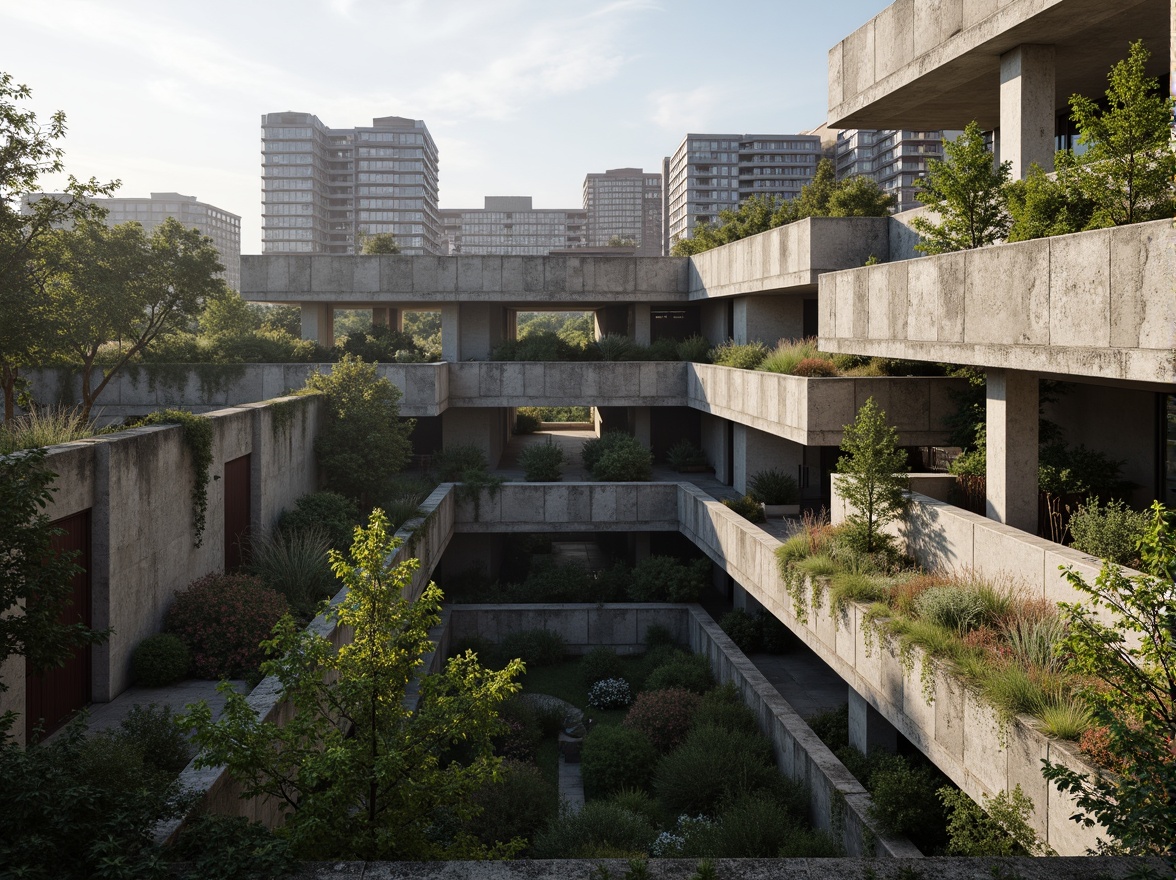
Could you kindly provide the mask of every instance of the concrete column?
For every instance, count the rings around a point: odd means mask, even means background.
[[[633,306],[633,338],[636,343],[648,346],[651,341],[651,309],[648,303],[638,303]]]
[[[334,346],[334,334],[333,321],[334,305],[329,303],[302,303],[301,308],[301,318],[302,338],[316,341],[320,345],[326,348]]]
[[[631,423],[633,430],[634,437],[640,442],[648,448],[651,443],[651,412],[650,407],[633,407],[631,411]]]
[[[850,686],[848,692],[849,720],[849,744],[864,754],[879,750],[885,751],[893,754],[897,748],[897,730],[882,715]]]
[[[986,479],[987,488],[986,515],[992,519],[1035,534],[1038,520],[1038,458],[1039,382],[1036,374],[1022,371],[990,369],[987,374],[986,391],[987,456]]]
[[[402,314],[400,310],[394,307],[374,307],[372,310],[372,322],[374,326],[385,326],[395,330],[402,330]]]
[[[464,360],[488,360],[493,348],[503,341],[506,330],[506,309],[500,305],[483,303],[461,303],[458,307],[460,315],[458,330],[460,338],[459,350]],[[443,318],[443,347],[444,345],[444,316]]]
[[[1053,171],[1055,123],[1055,48],[1051,45],[1023,44],[1000,56],[1000,160],[1012,161],[1012,179],[1023,179],[1034,162],[1047,171]]]
[[[451,363],[461,362],[460,308],[456,302],[451,304],[443,304],[441,308],[441,326],[442,360]]]
[[[757,614],[765,609],[742,585],[735,581],[733,592],[732,601],[733,608],[737,610],[742,610],[750,614]]]

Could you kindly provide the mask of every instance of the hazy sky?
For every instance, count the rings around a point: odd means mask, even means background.
[[[1,68],[34,90],[31,105],[42,118],[59,109],[67,113],[66,165],[75,176],[122,180],[121,195],[144,196],[153,191],[179,191],[242,216],[242,253],[260,253],[260,115],[285,110],[312,112],[333,128],[369,124],[375,116],[396,115],[424,119],[439,147],[441,207],[479,207],[485,195],[533,195],[537,207],[580,207],[584,174],[629,165],[657,171],[687,131],[768,133],[803,131],[824,122],[827,106],[826,58],[829,47],[888,5],[889,0],[715,2],[711,0],[339,0],[0,0]]]

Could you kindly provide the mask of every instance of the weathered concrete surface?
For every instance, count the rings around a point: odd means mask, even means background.
[[[900,442],[905,445],[925,445],[946,443],[949,435],[942,420],[956,409],[949,392],[964,388],[963,380],[935,377],[810,378],[702,364],[688,364],[688,404],[694,408],[806,446],[840,445],[844,425],[852,423],[859,408],[871,397],[887,412],[889,423],[900,431]]]
[[[575,256],[514,257],[510,256],[401,256],[255,255],[242,257],[242,295],[246,300],[269,302],[328,302],[351,308],[452,303],[503,302],[542,304],[551,308],[561,303],[664,302],[685,301],[687,286],[687,258]]]
[[[818,858],[814,859],[714,859],[717,875],[726,880],[843,880],[869,877],[878,880],[902,880],[913,877],[933,877],[939,880],[990,880],[994,877],[1017,877],[1026,880],[1093,880],[1125,878],[1147,864],[1157,871],[1164,870],[1158,859],[1090,858],[935,858],[921,859]],[[613,877],[623,877],[630,867],[626,859],[574,859],[461,862],[352,862],[304,863],[290,880],[564,880],[594,876],[603,868]],[[697,872],[697,859],[652,859],[647,862],[648,875],[655,880],[687,880]]]
[[[886,643],[865,621],[867,607],[850,602],[842,614],[831,609],[827,591],[804,583],[802,599],[796,600],[788,591],[776,565],[775,552],[782,543],[691,486],[679,485],[680,530],[824,660],[862,697],[976,801],[1022,784],[1035,803],[1031,824],[1041,837],[1062,855],[1078,855],[1095,846],[1097,831],[1084,829],[1068,819],[1076,810],[1072,799],[1055,791],[1046,791],[1040,776],[1041,757],[1085,767],[1072,745],[1050,739],[1031,727],[1031,720],[1023,717],[1004,724],[993,709],[937,663],[915,648],[913,664],[902,663],[899,645]]]
[[[673,362],[470,362],[449,364],[448,406],[459,407],[562,406],[579,404],[593,406],[686,406],[686,364]]]
[[[504,483],[497,491],[483,490],[477,509],[471,500],[460,500],[457,505],[455,529],[458,533],[573,532],[596,531],[676,531],[678,527],[678,483]]]
[[[1057,80],[1052,109],[1064,109],[1070,94],[1101,95],[1106,86],[1106,71],[1124,55],[1126,45],[1142,36],[1162,41],[1158,50],[1154,46],[1149,76],[1167,73],[1164,46],[1169,31],[1168,6],[1163,0],[1122,0],[1113,4],[1093,0],[898,0],[837,44],[828,52],[829,125],[835,128],[864,128],[961,129],[975,119],[984,131],[1000,127],[1000,56],[1023,44],[1048,44],[1056,47]]]
[[[776,291],[801,292],[814,289],[819,274],[863,265],[871,255],[885,262],[889,257],[888,218],[807,218],[689,257],[689,293],[691,301]]]
[[[1171,283],[1176,274],[1176,231],[1169,220],[1002,245],[829,274],[820,278],[820,347],[824,351],[963,364],[1075,376],[1164,384],[1176,382],[1172,353],[1176,346],[1176,300]]]

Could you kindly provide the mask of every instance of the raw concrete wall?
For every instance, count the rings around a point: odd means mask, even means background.
[[[593,406],[683,406],[686,402],[686,364],[673,362],[475,362],[449,364],[449,407],[491,407],[588,405]]]
[[[491,468],[497,467],[508,438],[507,409],[479,409],[464,407],[447,409],[442,415],[442,432],[444,449],[462,445],[472,445],[482,450]]]
[[[852,423],[858,410],[871,396],[887,414],[889,423],[898,429],[901,443],[911,446],[941,444],[949,438],[942,420],[957,408],[948,393],[964,386],[963,380],[933,377],[810,378],[702,364],[688,364],[688,405],[715,415],[806,446],[840,445],[844,425]]]
[[[889,259],[888,218],[807,218],[689,257],[689,296],[693,300],[775,291],[811,291],[821,273],[863,265],[872,254],[883,260]]]
[[[1176,383],[1176,369],[1171,356],[1176,344],[1176,298],[1172,294],[1172,278],[1176,276],[1176,240],[1170,220],[1002,245],[828,274],[820,279],[820,347],[825,351],[928,361],[938,361],[1048,373],[1156,383]]]
[[[1033,728],[1028,717],[1002,722],[996,711],[934,661],[915,648],[913,663],[903,663],[899,646],[887,642],[865,624],[866,606],[849,602],[842,614],[831,609],[827,590],[804,584],[798,601],[789,592],[777,568],[775,553],[782,543],[692,486],[679,484],[680,529],[716,563],[724,568],[749,594],[807,644],[858,693],[975,800],[1020,786],[1034,800],[1035,810],[1029,821],[1042,839],[1063,855],[1078,855],[1095,846],[1098,829],[1084,829],[1068,819],[1076,810],[1073,800],[1047,787],[1040,774],[1042,757],[1089,771],[1072,745],[1049,739]]]
[[[523,257],[509,256],[404,256],[256,255],[242,257],[242,294],[246,300],[270,302],[330,302],[342,307],[433,305],[444,303],[500,302],[541,303],[546,306],[592,302],[671,302],[685,300],[688,258],[662,257],[566,256]]]
[[[733,312],[734,322],[732,337],[738,343],[760,342],[773,349],[782,339],[798,339],[804,336],[803,325],[804,299],[797,296],[748,296],[735,299]]]
[[[580,656],[599,646],[611,648],[620,654],[635,654],[644,652],[647,632],[653,626],[666,627],[680,644],[690,644],[689,606],[651,603],[602,603],[598,604],[522,604],[480,605],[453,604],[448,606],[450,641],[455,644],[476,638],[497,642],[514,633],[541,628],[564,638],[570,655]]]
[[[677,483],[505,483],[496,491],[483,490],[477,509],[470,499],[457,502],[455,528],[458,533],[501,533],[615,531],[676,531],[678,527]]]

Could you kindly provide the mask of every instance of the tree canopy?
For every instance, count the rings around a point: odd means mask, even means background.
[[[362,240],[361,253],[365,255],[395,255],[401,253],[401,249],[393,233],[378,233],[363,236]]]

